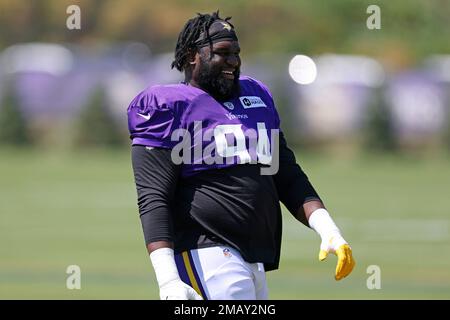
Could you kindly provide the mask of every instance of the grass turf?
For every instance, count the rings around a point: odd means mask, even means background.
[[[136,204],[136,196],[128,151],[53,152],[1,149],[0,161],[0,299],[158,299],[158,293],[154,276],[144,245]],[[300,155],[298,160],[316,187],[353,249],[357,264],[351,276],[337,283],[333,277],[336,259],[332,254],[325,262],[318,262],[319,237],[284,211],[284,232],[280,270],[267,273],[271,299],[450,299],[450,197],[450,160],[443,158],[408,158],[396,156],[363,156],[350,158]],[[67,290],[66,285],[66,267],[74,264],[81,267],[81,290]],[[371,264],[381,268],[381,290],[369,290],[365,284],[369,275],[366,271]]]

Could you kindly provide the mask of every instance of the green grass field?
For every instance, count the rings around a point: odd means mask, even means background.
[[[128,152],[98,151],[82,153],[60,153],[1,149],[0,155],[0,299],[158,299],[158,293],[152,268],[146,253],[136,205],[136,197]],[[295,220],[285,210],[283,245],[280,270],[268,273],[270,299],[450,299],[450,160],[444,158],[412,159],[389,156],[362,156],[351,159],[322,156],[300,156],[299,161],[312,180],[353,249],[357,264],[353,274],[338,283],[333,279],[336,257],[331,255],[325,262],[319,262],[317,258],[320,243],[318,235]],[[66,285],[66,267],[77,264],[81,269],[81,290],[67,290]],[[381,289],[369,290],[365,284],[370,275],[365,271],[372,264],[381,268]]]

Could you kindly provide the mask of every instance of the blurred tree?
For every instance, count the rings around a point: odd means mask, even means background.
[[[44,0],[40,1],[18,0],[0,0],[0,48],[17,42],[30,41],[40,41],[94,43],[121,41],[139,41],[147,44],[156,54],[173,50],[178,33],[187,19],[193,17],[196,12],[210,12],[219,9],[223,16],[233,16],[232,21],[238,29],[243,54],[255,54],[262,51],[280,52],[302,52],[306,54],[318,54],[326,52],[364,54],[381,58],[397,50],[396,42],[400,48],[405,48],[402,52],[402,56],[415,62],[431,53],[442,52],[450,52],[450,43],[447,39],[450,32],[448,17],[450,13],[450,1],[444,0],[423,1],[419,0],[401,1],[378,0],[374,1],[361,0],[319,1],[295,0],[276,1],[258,0],[249,1],[239,0],[232,1],[226,0],[211,1],[207,0],[188,1],[184,0],[130,0],[126,1],[118,0],[99,1],[89,0]],[[71,4],[80,5],[82,29],[77,31],[67,29],[65,25],[67,16],[66,9]],[[366,27],[367,14],[366,9],[371,4],[377,4],[381,10],[381,30],[373,31]],[[396,63],[402,63],[402,59],[395,59]]]
[[[18,102],[11,85],[6,85],[4,88],[4,96],[0,106],[0,144],[9,145],[17,145],[22,146],[29,145],[31,142],[28,132],[27,125],[19,107]]]
[[[447,148],[447,150],[450,150],[450,85],[448,85],[449,89],[449,91],[447,91],[447,96],[446,121],[444,133],[444,143]]]
[[[76,147],[118,147],[123,146],[125,141],[120,129],[107,106],[107,102],[105,96],[105,92],[102,87],[98,87],[94,91],[89,102],[81,112],[80,116],[75,126],[74,141]]]
[[[378,152],[376,151],[384,152],[395,151],[397,147],[394,131],[393,130],[392,115],[386,103],[383,95],[384,91],[384,87],[380,87],[375,90],[372,102],[369,107],[369,108],[364,129],[365,133],[363,137],[363,147],[371,152]]]

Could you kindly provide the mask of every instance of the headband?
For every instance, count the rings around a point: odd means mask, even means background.
[[[203,47],[209,45],[210,43],[214,43],[222,41],[238,41],[237,35],[231,25],[225,21],[221,20],[216,20],[218,21],[213,22],[209,29],[209,38],[206,32],[202,32],[194,43],[198,47]]]

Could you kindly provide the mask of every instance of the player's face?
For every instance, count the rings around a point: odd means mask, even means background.
[[[219,100],[226,100],[239,92],[239,79],[241,62],[240,57],[240,49],[238,41],[222,41],[213,44],[212,49],[208,46],[200,49],[199,52],[196,66],[193,73],[193,79],[198,86],[210,94],[215,98]]]

